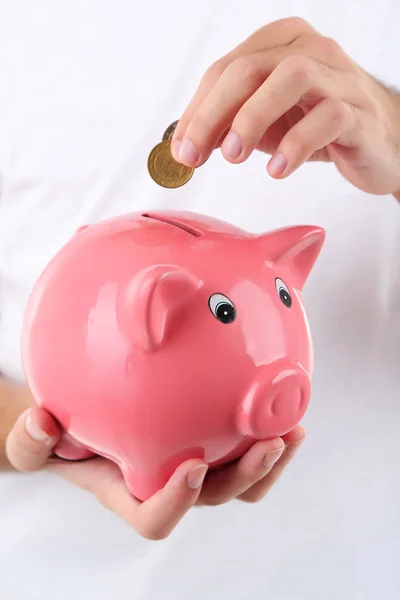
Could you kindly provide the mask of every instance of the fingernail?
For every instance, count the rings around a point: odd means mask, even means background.
[[[268,171],[270,175],[274,176],[278,176],[282,175],[287,167],[288,163],[287,158],[281,153],[273,155],[268,164]]]
[[[174,139],[171,144],[171,152],[173,156],[173,158],[177,161],[179,161],[179,152],[181,144],[181,140],[178,138],[176,139]]]
[[[187,486],[193,489],[198,489],[202,484],[206,475],[208,469],[208,465],[200,465],[193,468],[188,472],[187,477]]]
[[[187,138],[183,138],[180,146],[179,153],[179,161],[184,164],[188,166],[195,167],[198,161],[200,155],[197,149],[191,141]]]
[[[35,423],[30,415],[27,415],[25,422],[25,429],[28,434],[33,440],[38,441],[46,441],[50,439],[50,436],[49,436],[39,428],[39,426]]]
[[[221,150],[225,158],[230,159],[228,160],[233,160],[238,158],[242,151],[243,145],[240,137],[235,133],[231,131],[226,137],[222,145]]]
[[[282,448],[266,454],[263,460],[263,464],[265,468],[271,468],[279,459],[282,455],[284,450],[284,446]]]

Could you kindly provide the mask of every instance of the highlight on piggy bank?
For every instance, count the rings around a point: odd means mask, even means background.
[[[252,234],[220,220],[189,212],[162,211],[122,215],[80,229],[46,266],[34,288],[26,307],[22,338],[22,358],[27,382],[38,404],[52,414],[66,435],[58,455],[71,460],[100,455],[118,463],[131,494],[143,501],[162,487],[182,461],[202,457],[212,469],[238,458],[257,440],[284,435],[301,420],[309,404],[313,361],[312,341],[300,294],[323,245],[325,233],[320,227],[304,225],[283,228],[260,235]]]

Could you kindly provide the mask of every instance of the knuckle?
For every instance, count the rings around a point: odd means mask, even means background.
[[[148,526],[137,526],[136,529],[137,533],[142,537],[150,541],[161,541],[167,539],[169,536],[169,531],[160,529],[156,529]]]
[[[341,48],[337,41],[330,37],[322,36],[317,36],[315,44],[315,49],[323,56],[333,56],[341,52]]]
[[[212,507],[221,506],[221,505],[226,503],[227,502],[227,498],[221,494],[216,493],[214,492],[215,493],[209,495],[202,500],[204,505]]]
[[[257,64],[247,56],[241,56],[232,62],[229,66],[226,71],[237,79],[245,83],[252,83],[257,80],[261,79],[261,74]]]
[[[254,495],[245,496],[240,499],[247,504],[256,504],[259,500],[258,501],[258,496]]]
[[[288,135],[287,142],[287,146],[290,146],[290,155],[298,157],[302,157],[307,155],[311,151],[310,142],[304,135],[294,129]]]
[[[307,57],[302,55],[292,55],[285,58],[282,62],[282,66],[288,73],[290,77],[292,82],[294,81],[300,83],[309,79],[311,75],[312,71],[313,65],[312,61]]]
[[[196,145],[201,149],[201,141],[207,139],[211,134],[211,129],[209,121],[205,117],[199,110],[193,116],[190,124],[186,133],[189,138],[195,140]]]
[[[257,133],[265,128],[265,118],[261,112],[256,110],[252,107],[244,105],[234,120],[232,124],[232,128],[236,131],[241,133],[242,137],[246,137],[246,133],[251,135],[251,132],[255,132]]]
[[[296,30],[300,31],[305,30],[303,31],[307,31],[310,29],[310,25],[308,21],[301,17],[297,16],[292,16],[280,19],[278,22],[285,27]]]
[[[227,66],[226,60],[220,59],[210,65],[204,74],[203,79],[205,81],[211,85],[214,85],[219,79],[224,72]]]
[[[256,492],[250,491],[240,499],[247,504],[254,504],[258,503],[262,500],[264,499],[268,492],[268,490],[264,490],[262,491],[258,491]]]
[[[331,99],[330,104],[330,108],[331,116],[332,120],[338,123],[339,125],[343,126],[347,124],[349,120],[351,115],[351,111],[346,106],[343,102],[338,99]]]
[[[147,520],[141,520],[137,518],[137,515],[132,514],[131,517],[126,519],[129,525],[142,537],[151,541],[158,541],[163,540],[169,537],[171,531],[164,527],[155,527],[152,523]],[[112,512],[116,512],[115,504],[112,499],[112,495],[103,490],[95,494],[95,490],[90,490],[86,489],[94,494],[97,500],[104,508]]]

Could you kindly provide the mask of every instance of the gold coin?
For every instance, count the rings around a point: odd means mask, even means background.
[[[159,143],[153,148],[148,157],[148,170],[153,180],[162,187],[169,188],[177,188],[187,183],[191,178],[194,172],[194,169],[177,162],[172,156],[170,148],[171,144],[170,139]]]
[[[176,120],[168,126],[168,127],[165,131],[162,138],[163,141],[171,140],[175,130],[178,123],[178,120]]]

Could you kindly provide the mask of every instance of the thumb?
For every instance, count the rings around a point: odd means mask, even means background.
[[[7,438],[6,443],[6,454],[9,461],[14,468],[20,471],[27,472],[39,470],[48,460],[53,448],[59,440],[60,432],[58,425],[48,412],[43,409],[34,407],[36,408],[30,408],[21,414]]]

